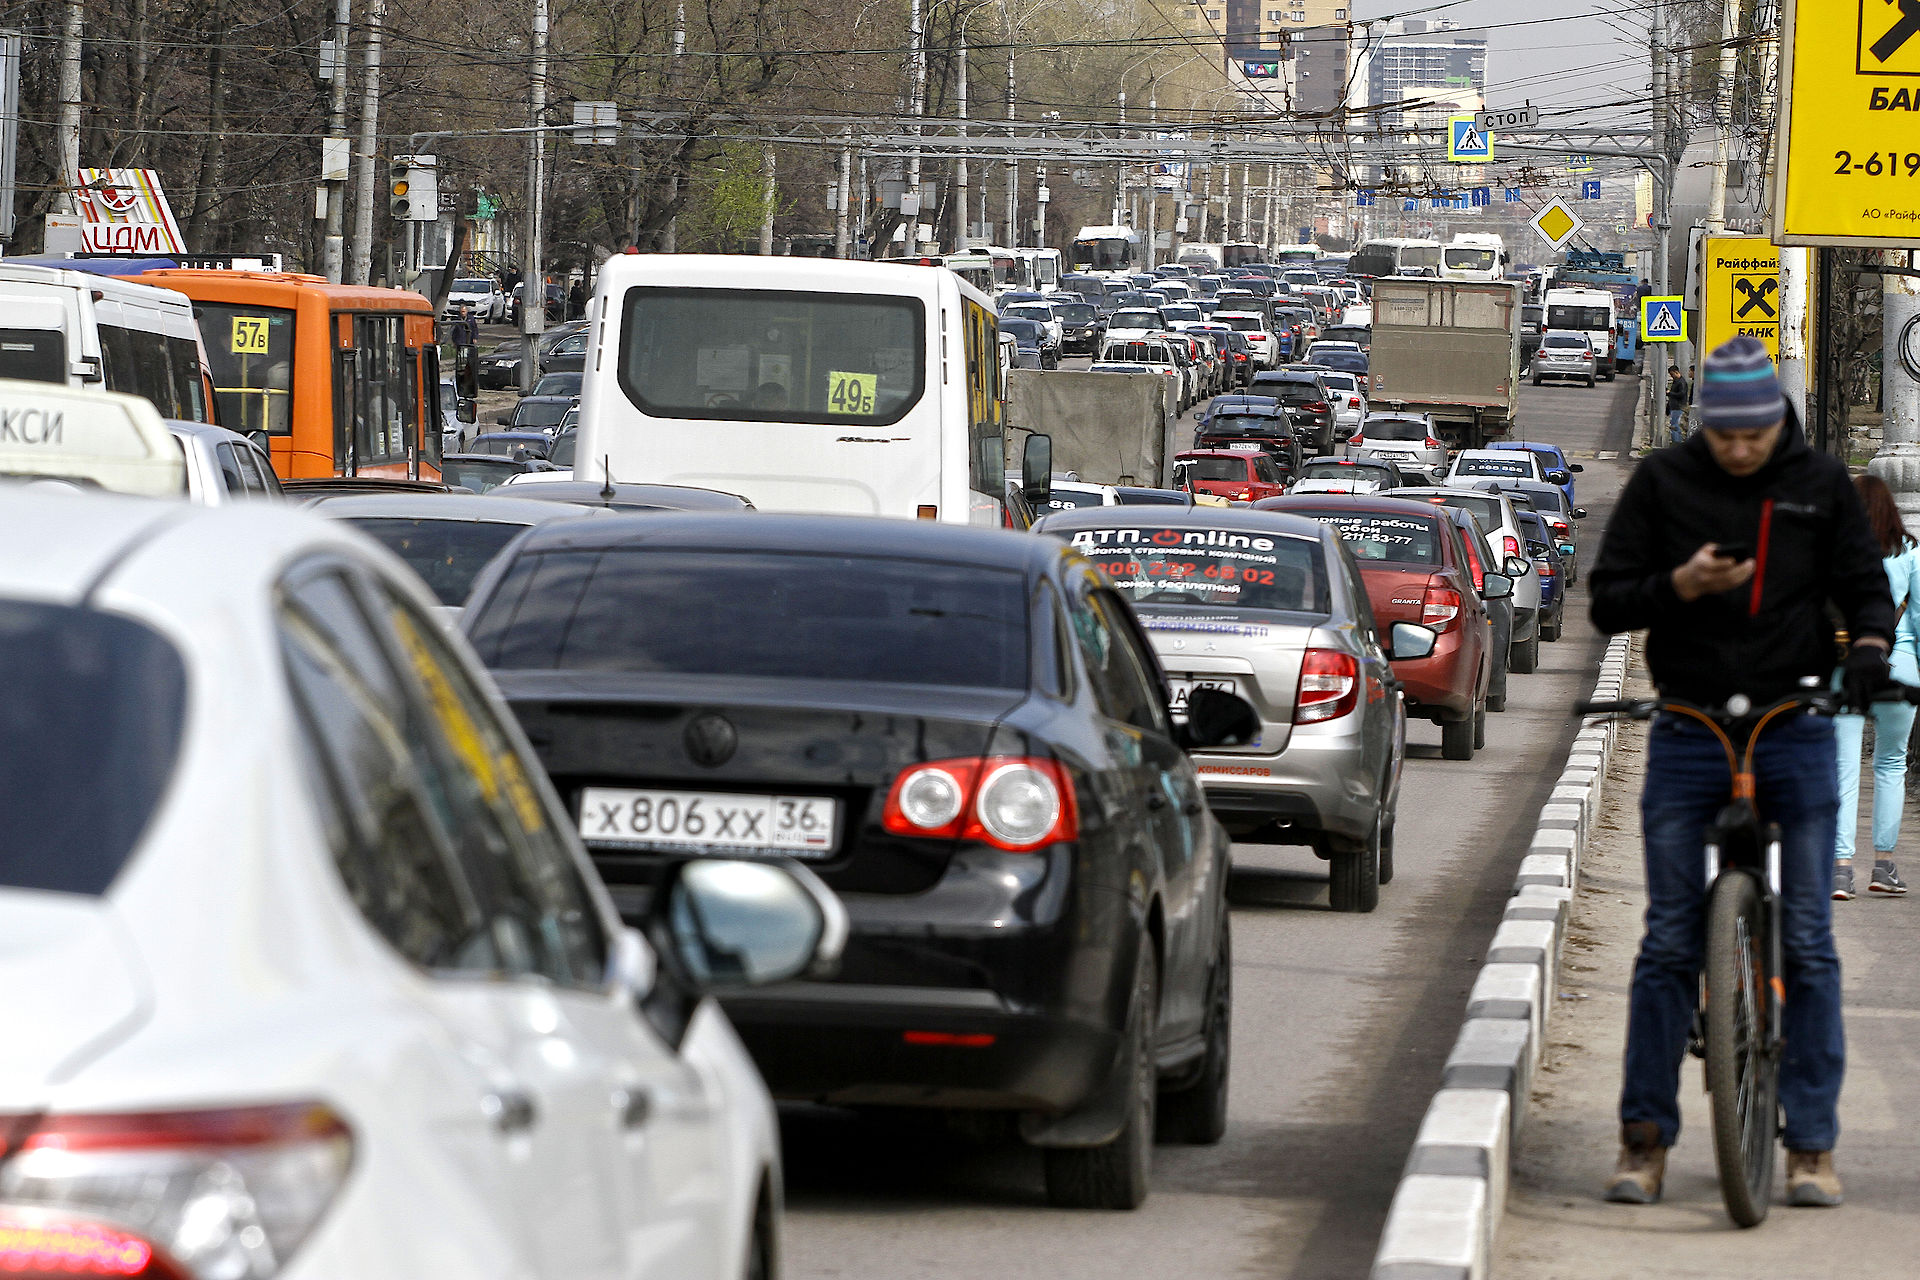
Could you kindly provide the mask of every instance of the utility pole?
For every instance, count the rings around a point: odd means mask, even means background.
[[[1650,28],[1650,61],[1652,77],[1652,129],[1658,157],[1653,175],[1655,186],[1654,215],[1656,242],[1654,257],[1654,296],[1669,296],[1669,240],[1672,166],[1669,160],[1668,132],[1670,83],[1667,71],[1667,38],[1665,0],[1654,0]],[[1664,398],[1671,343],[1646,343],[1643,376],[1649,439],[1633,444],[1651,448],[1662,442],[1665,423]]]
[[[1908,371],[1903,359],[1903,347],[1920,346],[1920,279],[1910,275],[1882,274],[1882,444],[1867,469],[1890,486],[1903,517],[1910,519],[1920,516],[1920,385]],[[1877,254],[1883,267],[1913,269],[1914,255],[1911,251],[1883,250]]]
[[[953,247],[956,251],[965,248],[968,240],[969,196],[970,175],[968,160],[964,154],[957,158],[955,173],[956,190]],[[958,133],[963,143],[967,138],[968,100],[968,58],[965,25],[971,10],[960,12],[960,29],[958,37],[957,102],[959,120]]]
[[[359,153],[356,159],[356,194],[350,283],[367,285],[371,278],[373,211],[376,183],[376,154],[378,147],[379,93],[383,35],[387,12],[387,0],[371,0],[364,61]]]
[[[1713,117],[1715,133],[1715,150],[1706,227],[1708,234],[1716,234],[1725,230],[1725,212],[1727,173],[1730,157],[1730,137],[1732,130],[1732,100],[1736,63],[1735,38],[1738,0],[1724,0],[1722,8],[1722,26]]]
[[[774,245],[774,221],[777,205],[777,158],[772,146],[768,144],[764,153],[763,165],[764,183],[764,204],[762,221],[759,234],[759,252],[761,256],[772,256]]]
[[[921,0],[911,0],[909,19],[910,59],[910,114],[913,119],[914,137],[919,138],[925,106],[926,78],[926,55],[922,5]],[[919,255],[919,240],[922,156],[916,145],[909,156],[906,189],[902,199],[911,198],[911,210],[906,219],[904,252],[909,257]]]
[[[546,303],[543,258],[543,201],[545,148],[544,119],[546,111],[548,30],[549,20],[548,0],[533,0],[532,53],[529,116],[530,127],[523,232],[525,261],[521,303],[522,347],[519,374],[522,392],[529,393],[538,377],[537,348],[544,326]]]
[[[684,84],[684,60],[686,41],[686,13],[684,0],[676,4],[674,27],[672,35],[672,61],[669,76],[674,92],[673,100],[676,107],[684,111],[686,104],[681,90]],[[662,251],[668,253],[677,252],[677,215],[668,220],[661,242]],[[678,197],[679,179],[677,173],[668,179],[668,196],[670,201]]]
[[[66,0],[64,25],[60,42],[58,92],[59,104],[57,134],[57,191],[53,209],[69,215],[78,211],[75,189],[80,165],[81,63],[84,16],[84,0]]]
[[[851,256],[851,245],[849,235],[849,226],[851,186],[851,145],[843,145],[839,150],[836,189],[835,257],[845,259]],[[850,140],[852,132],[850,126],[846,134]]]
[[[1001,0],[1006,48],[1005,118],[1010,122],[1016,118],[1015,98],[1016,90],[1013,45],[1014,34],[1010,7],[1006,0]],[[1005,167],[1007,248],[1018,248],[1020,243],[1017,223],[1018,199],[1018,161],[1010,155]]]
[[[1146,181],[1144,195],[1147,205],[1146,270],[1151,273],[1156,266],[1158,230],[1158,183],[1157,162],[1150,159],[1146,166]],[[1149,80],[1149,126],[1157,126],[1157,86],[1154,80]],[[1150,127],[1149,138],[1153,136],[1157,129]]]
[[[348,126],[348,56],[351,22],[351,0],[335,0],[331,92],[328,139],[345,139]],[[347,184],[342,176],[325,182],[326,206],[322,252],[322,272],[331,283],[342,283],[345,252],[345,212]]]

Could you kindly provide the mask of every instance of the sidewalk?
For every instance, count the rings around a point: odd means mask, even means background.
[[[1491,1271],[1498,1280],[1638,1280],[1643,1277],[1796,1280],[1845,1274],[1850,1280],[1906,1279],[1920,1272],[1920,1218],[1920,1007],[1920,896],[1833,903],[1844,979],[1850,1069],[1840,1108],[1842,1132],[1836,1160],[1847,1189],[1847,1205],[1835,1210],[1788,1209],[1777,1197],[1785,1159],[1776,1175],[1775,1207],[1765,1224],[1746,1232],[1731,1226],[1720,1201],[1699,1062],[1690,1059],[1682,1072],[1683,1135],[1670,1157],[1663,1204],[1642,1207],[1607,1204],[1600,1195],[1618,1149],[1616,1106],[1625,1029],[1627,984],[1640,932],[1643,896],[1637,801],[1644,773],[1646,725],[1625,726],[1615,747],[1603,811],[1585,852],[1560,978],[1560,997],[1515,1163],[1508,1205]],[[1901,845],[1920,871],[1920,822],[1911,803]],[[1650,695],[1643,667],[1635,663],[1632,697]],[[1860,849],[1869,850],[1867,796],[1863,794]]]

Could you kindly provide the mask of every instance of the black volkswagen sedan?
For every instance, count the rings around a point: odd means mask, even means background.
[[[1195,693],[1176,728],[1155,654],[1128,604],[1075,552],[1053,538],[871,518],[665,514],[538,527],[514,543],[476,583],[464,627],[525,726],[623,912],[636,918],[664,861],[708,854],[783,856],[805,861],[844,899],[853,927],[837,979],[768,988],[726,1006],[776,1098],[998,1112],[1015,1116],[1022,1138],[1045,1150],[1048,1198],[1063,1206],[1132,1208],[1145,1197],[1152,1139],[1216,1142],[1224,1132],[1231,1005],[1226,836],[1208,810],[1186,750],[1251,740],[1259,725],[1250,705],[1228,693]]]

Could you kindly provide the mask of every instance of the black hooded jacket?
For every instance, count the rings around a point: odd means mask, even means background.
[[[1656,685],[1664,695],[1715,705],[1738,691],[1762,703],[1792,693],[1802,677],[1828,678],[1835,665],[1834,629],[1826,605],[1837,606],[1853,636],[1877,635],[1892,642],[1895,614],[1879,548],[1845,466],[1809,447],[1790,405],[1781,441],[1765,465],[1751,477],[1733,477],[1714,462],[1703,433],[1647,456],[1633,473],[1611,517],[1596,565],[1589,574],[1592,620],[1603,633],[1648,629],[1647,661]],[[1672,585],[1671,572],[1706,543],[1750,545],[1757,565],[1752,581],[1739,589],[1683,603]]]

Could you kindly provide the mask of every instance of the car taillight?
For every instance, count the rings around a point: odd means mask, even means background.
[[[1349,445],[1361,445],[1365,443],[1364,435],[1359,431],[1356,431],[1349,439]]]
[[[212,1110],[47,1115],[36,1119],[0,1116],[0,1133],[16,1120],[18,1141],[0,1168],[0,1276],[122,1276],[153,1280],[265,1280],[283,1270],[338,1193],[352,1163],[354,1139],[344,1122],[323,1103],[303,1102]]]
[[[1304,404],[1303,407],[1311,412],[1318,413],[1327,411],[1327,404],[1323,401],[1312,401]]]
[[[1505,535],[1503,539],[1504,557],[1518,557],[1521,552],[1520,544],[1517,538],[1511,535]]]
[[[1435,448],[1439,447],[1441,442],[1436,438],[1428,435],[1423,442],[1425,447],[1430,448]]]
[[[1568,532],[1570,527],[1568,523],[1564,521],[1554,520],[1549,520],[1549,527],[1557,533],[1564,533]]]
[[[1358,667],[1353,656],[1337,650],[1310,648],[1304,652],[1295,704],[1294,722],[1298,724],[1314,723],[1337,718],[1354,710],[1358,699]]]
[[[1358,396],[1349,397],[1349,407],[1356,408],[1360,407],[1361,401]]]
[[[1077,809],[1071,780],[1057,760],[1030,757],[998,756],[930,761],[903,771],[894,781],[883,810],[882,828],[895,835],[976,840],[1006,851],[1023,852],[1077,837]]]
[[[1248,488],[1235,495],[1236,500],[1252,500],[1254,493],[1252,489]]]
[[[1460,615],[1462,602],[1458,591],[1448,587],[1430,586],[1424,592],[1422,603],[1421,625],[1443,632]]]

